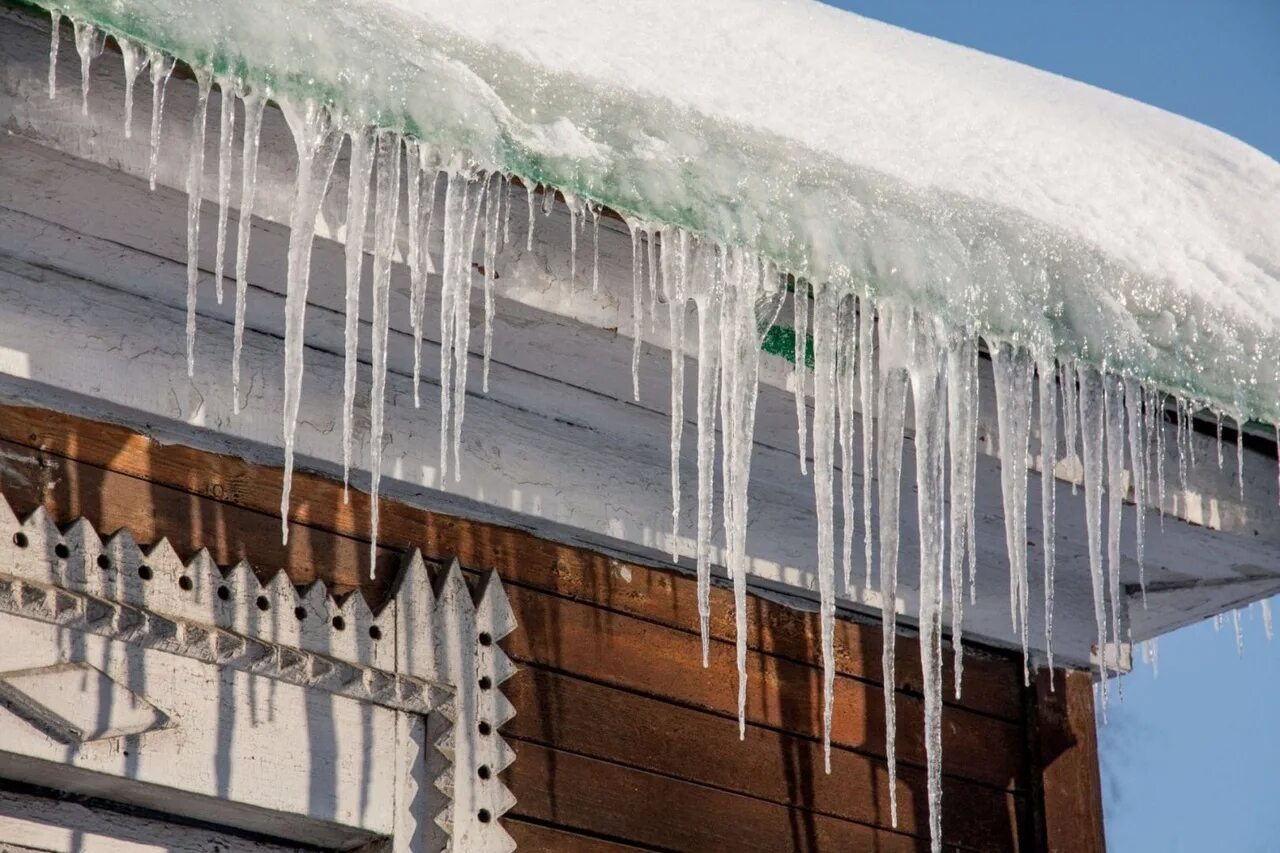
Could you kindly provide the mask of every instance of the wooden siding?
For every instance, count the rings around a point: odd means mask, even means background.
[[[898,715],[899,825],[890,827],[883,721],[880,625],[841,619],[836,630],[836,708],[831,775],[822,772],[819,632],[816,615],[750,597],[747,729],[738,740],[731,591],[713,587],[710,667],[701,667],[694,580],[680,573],[631,564],[515,530],[381,501],[383,561],[390,570],[400,550],[413,546],[438,562],[457,557],[467,569],[498,569],[521,627],[503,643],[522,670],[505,688],[519,713],[503,730],[520,756],[506,777],[519,802],[505,820],[523,849],[552,851],[669,850],[915,850],[927,846],[921,671],[915,639],[899,637],[894,692]],[[342,590],[360,590],[375,606],[385,599],[395,572],[367,575],[368,495],[355,491],[344,505],[341,484],[306,471],[295,476],[288,548],[280,546],[280,470],[160,441],[121,428],[40,409],[0,405],[0,486],[19,515],[43,504],[61,524],[83,515],[101,530],[128,528],[141,543],[166,536],[183,555],[205,546],[223,567],[245,558],[266,573],[284,569],[299,586],[319,577]],[[971,649],[966,654],[964,698],[948,701],[944,714],[944,841],[949,850],[1102,850],[1101,813],[1089,675],[1056,671],[1056,691],[1049,692],[1047,672],[1028,690],[1021,685],[1021,662],[1010,655]]]

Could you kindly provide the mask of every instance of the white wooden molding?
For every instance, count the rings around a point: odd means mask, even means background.
[[[364,804],[353,828],[390,838],[394,851],[510,851],[516,847],[498,821],[515,800],[497,776],[515,757],[497,731],[515,712],[497,687],[516,671],[496,642],[516,627],[497,573],[483,575],[474,595],[456,561],[433,580],[419,552],[407,555],[391,601],[375,615],[358,591],[337,602],[322,581],[297,590],[282,571],[264,585],[244,561],[223,574],[204,549],[184,563],[164,538],[144,552],[124,530],[104,540],[83,518],[61,532],[41,507],[21,523],[0,495],[0,633],[23,637],[24,653],[0,652],[0,706],[27,725],[16,739],[0,738],[0,753],[47,760],[61,752],[63,765],[76,766],[83,746],[137,751],[132,767],[167,755],[170,773],[118,773],[130,781],[226,799],[232,794],[215,779],[183,763],[202,759],[245,764],[285,760],[271,753],[244,755],[217,739],[206,756],[185,741],[205,738],[187,704],[192,697],[166,695],[149,672],[175,657],[204,681],[186,688],[195,691],[229,678],[251,690],[278,684],[295,688],[297,717],[274,726],[312,729],[341,702],[369,728],[373,716],[385,717],[385,735],[368,734],[350,754],[363,767],[383,763],[393,779],[389,807],[376,814]],[[90,644],[133,658],[124,674],[85,655]],[[318,809],[310,796],[303,814],[326,823],[347,821],[342,809]],[[46,786],[60,777],[46,766],[32,781]],[[300,807],[286,796],[268,806],[284,812]],[[284,714],[272,701],[250,713]],[[260,832],[264,820],[252,816],[245,827]],[[332,839],[334,832],[318,830],[319,835],[292,840]],[[343,746],[328,744],[341,764]],[[307,755],[307,772],[323,756]],[[92,759],[87,768],[112,772]],[[375,758],[363,753],[386,749]]]

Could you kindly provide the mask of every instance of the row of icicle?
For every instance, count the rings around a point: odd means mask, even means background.
[[[870,589],[878,550],[878,591],[883,609],[883,675],[891,814],[897,820],[894,700],[901,470],[908,397],[912,403],[920,537],[919,604],[931,838],[939,850],[943,619],[949,601],[955,696],[961,696],[963,603],[976,601],[975,498],[979,336],[902,306],[795,280],[747,249],[717,245],[679,229],[659,229],[632,222],[633,395],[637,396],[644,319],[656,324],[665,304],[671,355],[671,453],[672,543],[679,535],[687,319],[692,302],[697,323],[695,556],[704,666],[708,657],[717,431],[720,437],[722,551],[734,593],[740,732],[745,732],[746,666],[747,504],[762,338],[792,290],[796,409],[802,474],[812,445],[824,694],[823,743],[828,773],[835,665],[833,641],[838,576],[849,598],[859,582]],[[199,231],[208,101],[214,81],[220,88],[215,296],[221,302],[238,99],[243,106],[232,382],[237,413],[247,285],[247,263],[263,108],[274,99],[292,130],[298,161],[288,254],[285,348],[283,533],[285,537],[303,368],[305,308],[317,217],[344,140],[349,148],[345,256],[346,294],[343,450],[344,485],[352,465],[362,261],[367,247],[372,252],[371,573],[377,538],[392,265],[402,227],[407,238],[416,407],[429,275],[440,276],[440,486],[460,478],[460,434],[465,413],[473,278],[480,272],[484,290],[483,389],[488,390],[497,259],[509,241],[514,178],[499,170],[484,170],[401,134],[342,118],[324,106],[238,85],[196,68],[198,99],[192,127],[188,175],[187,358],[194,374]],[[1145,602],[1145,507],[1166,507],[1165,421],[1175,419],[1179,482],[1184,491],[1196,449],[1191,437],[1193,406],[1121,377],[1004,343],[987,342],[996,392],[1001,480],[1009,560],[1011,621],[1023,648],[1024,679],[1030,681],[1027,486],[1032,424],[1039,426],[1038,468],[1045,473],[1072,456],[1081,460],[1099,660],[1129,638],[1121,622],[1120,538],[1122,502],[1136,503],[1136,554]],[[174,60],[117,36],[126,74],[125,136],[131,135],[133,84],[147,68],[152,84],[150,182],[155,185],[165,88]],[[1055,478],[1041,476],[1046,664],[1052,666]],[[570,213],[571,286],[576,286],[579,231],[592,219],[592,290],[599,288],[600,206],[561,193]],[[73,21],[87,113],[90,62],[103,50],[105,34],[87,23]],[[49,96],[55,96],[60,15],[53,12]],[[537,187],[525,181],[528,210],[527,249],[532,249]],[[837,452],[840,472],[841,538],[837,549],[835,523]],[[444,234],[439,261],[428,252],[428,237],[436,227]],[[551,213],[557,194],[548,188],[540,193],[543,214]],[[853,470],[864,470],[861,494],[854,494]],[[1101,690],[1105,718],[1108,668],[1103,664]],[[1241,430],[1237,429],[1237,466],[1243,466]],[[879,530],[872,532],[872,505],[879,505]],[[812,383],[812,431],[806,390]],[[398,210],[406,186],[407,211]]]

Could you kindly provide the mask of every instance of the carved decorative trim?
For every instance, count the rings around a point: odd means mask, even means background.
[[[516,669],[496,643],[517,627],[497,573],[483,574],[474,592],[456,561],[434,579],[417,550],[406,556],[393,598],[376,616],[358,592],[336,601],[321,580],[297,590],[282,571],[263,584],[243,560],[224,574],[203,550],[184,563],[165,538],[144,551],[125,530],[104,539],[82,518],[61,532],[41,507],[20,523],[0,494],[0,612],[22,617],[397,710],[397,770],[404,804],[426,803],[425,785],[434,788],[442,805],[427,821],[407,807],[397,811],[394,850],[509,851],[516,846],[498,820],[516,802],[498,776],[516,757],[497,731],[515,712],[498,688]],[[425,717],[425,725],[412,723],[414,715]]]

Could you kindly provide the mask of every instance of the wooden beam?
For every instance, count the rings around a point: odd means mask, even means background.
[[[1027,732],[1033,755],[1032,794],[1038,815],[1029,828],[1036,834],[1035,849],[1056,853],[1088,853],[1105,851],[1102,798],[1091,673],[1066,670],[1040,670],[1028,694],[1032,710]]]

